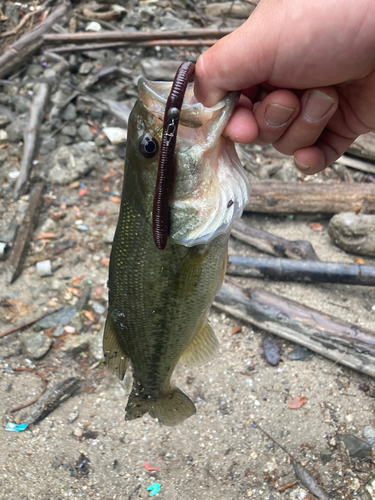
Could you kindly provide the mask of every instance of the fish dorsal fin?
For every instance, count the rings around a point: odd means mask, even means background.
[[[118,341],[116,333],[116,327],[113,318],[109,315],[108,315],[105,326],[103,338],[103,348],[104,358],[107,365],[114,374],[121,380],[124,378],[126,370],[127,361],[128,359]]]
[[[199,366],[204,364],[211,360],[219,351],[219,342],[212,328],[206,319],[203,323],[191,342],[180,358],[183,364],[187,366]]]

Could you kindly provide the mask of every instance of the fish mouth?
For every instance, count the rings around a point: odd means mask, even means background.
[[[248,178],[242,167],[233,143],[221,136],[235,108],[239,98],[240,92],[229,92],[219,103],[209,108],[198,102],[194,95],[194,83],[189,83],[187,88],[180,115],[175,154],[175,170],[173,191],[169,199],[170,227],[169,237],[176,243],[188,247],[208,243],[221,234],[229,232],[234,221],[240,217],[249,198],[250,188]],[[163,119],[172,82],[151,82],[141,77],[138,84],[141,101],[148,112],[159,119]]]

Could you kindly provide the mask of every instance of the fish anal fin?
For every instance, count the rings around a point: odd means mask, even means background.
[[[126,371],[126,367],[128,359],[125,353],[119,343],[117,338],[116,329],[113,318],[109,315],[108,315],[105,326],[103,338],[103,348],[104,358],[109,369],[121,380],[123,380]]]
[[[206,319],[180,358],[182,362],[185,366],[199,366],[204,364],[213,359],[219,350],[219,342],[212,328]]]

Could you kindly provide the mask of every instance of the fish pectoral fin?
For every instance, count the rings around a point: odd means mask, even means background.
[[[174,277],[172,285],[172,292],[178,299],[185,299],[194,293],[200,281],[204,262],[207,256],[207,252],[200,252],[194,248],[189,248],[188,252],[184,258]]]
[[[116,376],[122,381],[125,375],[128,358],[119,343],[117,338],[116,329],[113,318],[109,315],[108,315],[105,326],[103,338],[103,351],[105,360],[107,365]]]
[[[191,342],[182,355],[180,359],[185,366],[199,366],[204,364],[211,360],[219,351],[219,342],[212,328],[206,319],[203,323]]]
[[[156,418],[163,424],[167,426],[173,426],[183,421],[196,413],[196,409],[194,403],[181,391],[177,387],[172,387],[166,395],[159,398],[154,402],[150,402],[149,407],[149,413],[152,418]]]

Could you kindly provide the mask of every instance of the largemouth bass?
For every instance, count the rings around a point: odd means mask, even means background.
[[[207,319],[207,313],[220,286],[224,275],[229,233],[233,220],[240,217],[249,195],[249,186],[232,143],[221,135],[237,103],[239,93],[230,93],[214,107],[208,108],[195,101],[192,83],[188,86],[180,116],[174,160],[174,175],[172,191],[169,201],[170,228],[165,250],[159,250],[154,243],[152,228],[152,214],[164,112],[171,84],[140,79],[138,99],[129,118],[127,146],[120,214],[111,252],[109,274],[109,307],[103,342],[104,357],[109,367],[122,381],[129,361],[133,370],[133,386],[126,408],[126,420],[133,420],[148,413],[165,425],[175,425],[196,413],[195,405],[185,394],[171,384],[171,376],[179,360],[188,366],[204,364],[217,354],[219,343]]]

